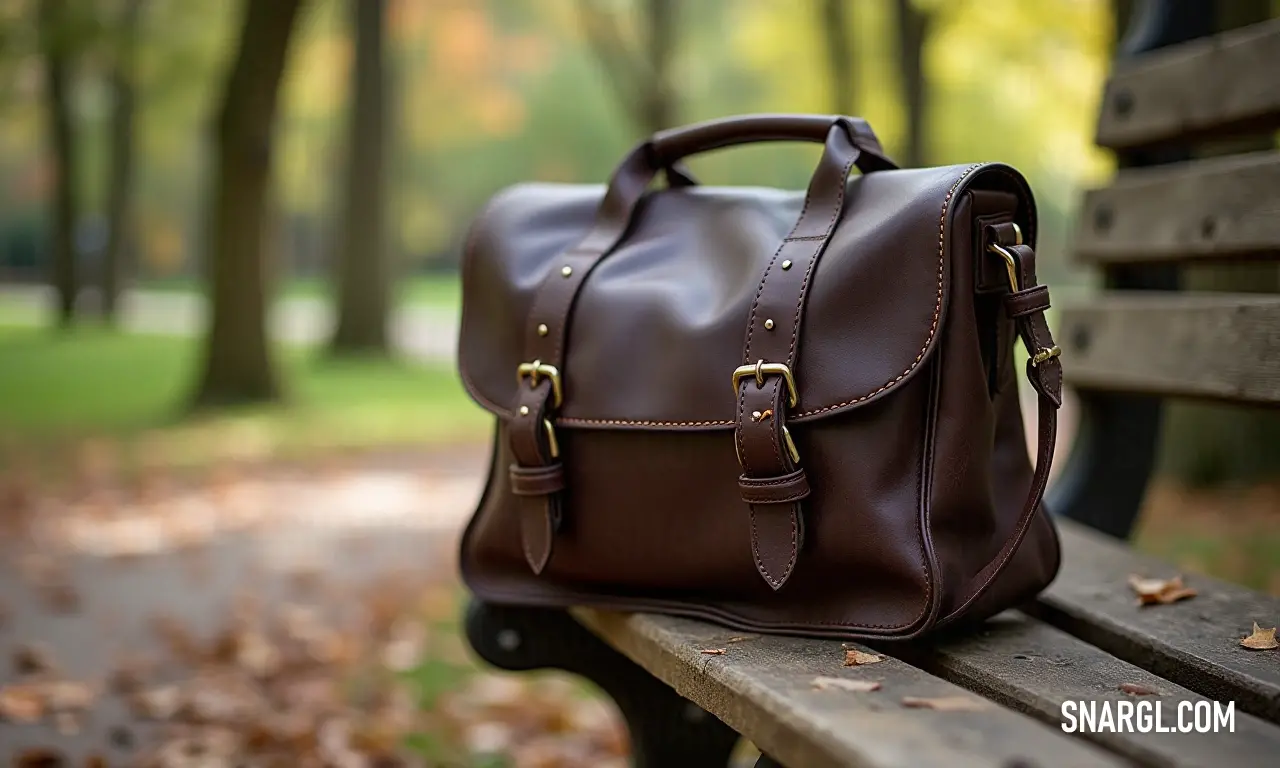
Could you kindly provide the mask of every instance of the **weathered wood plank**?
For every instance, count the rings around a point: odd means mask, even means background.
[[[1085,388],[1202,397],[1243,402],[1280,403],[1280,297],[1236,294],[1168,294],[1112,292],[1092,301],[1068,304],[1062,311],[1059,336],[1065,375],[1072,384]]]
[[[741,633],[697,621],[668,617],[574,610],[577,620],[681,694],[715,715],[784,765],[811,767],[933,765],[963,766],[1054,765],[1114,765],[1118,759],[1097,748],[1069,737],[1026,716],[988,702],[983,711],[938,711],[903,707],[902,697],[976,696],[895,659],[855,668],[843,667],[846,643],[763,635],[730,644],[729,639]],[[818,677],[879,681],[881,690],[859,693],[840,690],[816,690],[812,681]],[[705,655],[702,649],[725,649],[724,655]]]
[[[1076,232],[1076,253],[1079,261],[1094,263],[1128,263],[1215,258],[1239,259],[1280,256],[1280,152],[1259,152],[1170,165],[1120,171],[1111,186],[1086,193]]]
[[[1280,125],[1280,40],[1280,20],[1273,20],[1150,53],[1118,66],[1106,85],[1096,136],[1097,144],[1114,149],[1126,149],[1190,137],[1275,128]]]
[[[1059,576],[1038,601],[1036,613],[1041,618],[1118,657],[1210,698],[1236,701],[1239,709],[1280,724],[1280,650],[1252,651],[1239,646],[1238,639],[1248,635],[1254,621],[1269,627],[1280,623],[1280,600],[1206,577],[1190,576],[1185,580],[1200,593],[1197,597],[1170,605],[1140,608],[1126,582],[1130,574],[1163,578],[1176,573],[1165,563],[1137,554],[1119,542],[1066,520],[1057,520],[1063,542],[1063,566]]]
[[[1016,612],[1009,612],[988,623],[980,632],[901,649],[884,647],[909,662],[1003,704],[1032,715],[1058,728],[1068,721],[1063,717],[1062,702],[1073,701],[1148,703],[1147,718],[1151,718],[1159,702],[1159,727],[1178,728],[1180,703],[1209,701],[1205,698],[1113,656],[1058,629]],[[1231,765],[1235,766],[1272,765],[1280,751],[1280,727],[1237,710],[1234,714],[1234,731],[1214,733],[1174,733],[1150,731],[1146,733],[1081,733],[1081,737],[1147,765],[1175,766]],[[1139,686],[1156,693],[1139,696],[1120,690],[1121,685]]]

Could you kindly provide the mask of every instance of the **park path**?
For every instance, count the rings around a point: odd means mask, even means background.
[[[191,336],[203,333],[207,320],[207,302],[202,294],[175,291],[129,290],[122,297],[121,323],[125,329],[144,334]],[[458,332],[458,316],[455,308],[407,303],[399,306],[393,314],[391,325],[392,344],[409,358],[427,362],[446,362],[454,359]],[[319,297],[292,296],[279,299],[273,306],[270,320],[273,339],[298,344],[320,343],[327,339],[333,326],[334,318],[331,303]],[[9,285],[0,287],[0,313],[6,321],[33,325],[45,322],[52,303],[52,291],[45,286]]]

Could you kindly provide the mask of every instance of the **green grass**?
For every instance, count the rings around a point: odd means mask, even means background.
[[[448,307],[457,306],[460,301],[460,287],[458,274],[417,275],[397,282],[394,289],[398,301],[409,304]],[[332,293],[330,283],[324,278],[292,278],[277,289],[277,295],[284,297],[303,297],[330,298]],[[187,277],[151,279],[141,281],[137,284],[138,289],[185,293],[203,290],[201,283],[196,279]]]
[[[338,450],[388,446],[431,445],[482,438],[486,431],[486,415],[467,398],[453,369],[446,366],[426,366],[393,361],[329,359],[316,349],[276,348],[277,371],[288,393],[285,405],[242,407],[189,417],[187,409],[199,367],[200,342],[196,339],[138,335],[88,328],[63,333],[46,328],[0,327],[0,448],[26,453],[45,448],[57,453],[71,441],[109,439],[126,453],[144,453],[147,463],[186,465],[220,460],[288,457]]]

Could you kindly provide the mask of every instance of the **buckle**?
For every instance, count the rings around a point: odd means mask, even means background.
[[[545,376],[551,380],[553,392],[553,407],[558,409],[562,403],[563,397],[562,385],[559,371],[555,366],[544,364],[538,359],[532,362],[519,364],[517,370],[517,381],[522,383],[525,377],[529,377],[531,388],[536,387],[540,376]]]
[[[1060,347],[1056,345],[1050,348],[1043,348],[1037,351],[1031,358],[1030,363],[1034,367],[1050,359],[1061,355],[1061,351]]]
[[[788,392],[788,407],[795,407],[798,401],[798,394],[793,374],[787,365],[779,363],[765,363],[762,359],[753,365],[746,365],[736,368],[732,375],[732,381],[733,391],[736,399],[741,380],[748,376],[754,376],[758,387],[764,387],[764,374],[777,374],[783,376]]]
[[[543,419],[543,425],[546,435],[551,456],[554,459],[559,458],[559,445],[553,425],[550,419]]]
[[[1005,246],[998,243],[987,243],[987,250],[993,253],[1000,253],[1000,257],[1005,260],[1005,269],[1009,275],[1009,290],[1015,293],[1019,293],[1018,280],[1018,262]],[[1019,247],[1023,242],[1023,229],[1018,224],[1014,224],[1014,244]]]

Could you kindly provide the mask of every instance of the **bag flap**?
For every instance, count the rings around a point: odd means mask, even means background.
[[[760,277],[805,205],[804,193],[756,188],[687,187],[650,192],[639,207],[628,236],[586,277],[573,310],[562,371],[564,400],[556,422],[570,427],[724,429],[733,427],[737,401],[730,375],[743,361],[745,333]],[[958,194],[984,169],[1029,202],[1024,181],[1006,166],[957,166],[882,172],[851,178],[843,217],[810,278],[794,372],[800,401],[788,414],[788,422],[819,418],[868,403],[890,392],[919,369],[935,345],[947,305],[949,213]],[[584,185],[526,184],[497,194],[471,228],[462,265],[463,300],[459,363],[465,386],[476,401],[497,416],[508,417],[516,397],[517,365],[524,362],[524,340],[535,290],[550,271],[561,268],[557,256],[578,242],[592,222],[604,188]]]

